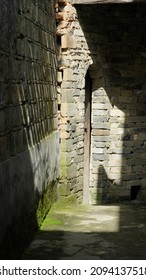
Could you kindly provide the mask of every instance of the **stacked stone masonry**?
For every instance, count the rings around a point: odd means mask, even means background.
[[[146,196],[146,86],[145,78],[146,74],[146,30],[145,25],[146,9],[146,5],[139,4],[113,5],[80,5],[74,6],[69,2],[61,0],[56,3],[57,34],[58,38],[58,92],[61,151],[61,174],[60,189],[62,195],[66,195],[71,192],[76,193],[79,198],[82,197],[83,191],[84,159],[84,154],[86,147],[84,147],[84,125],[85,103],[85,83],[87,70],[92,78],[91,123],[91,141],[89,199],[90,203],[100,203],[104,201],[131,199],[133,187],[137,193],[136,198],[145,200]]]
[[[82,196],[83,186],[83,172],[84,164],[83,166],[84,148],[84,104],[85,96],[84,87],[85,75],[91,61],[90,55],[88,55],[88,47],[78,20],[75,8],[69,3],[65,1],[60,1],[56,3],[57,34],[58,40],[58,102],[60,103],[59,110],[60,144],[61,153],[60,170],[60,195],[76,194],[80,200]]]
[[[49,208],[52,200],[51,196],[58,179],[58,153],[59,149],[57,115],[56,73],[57,58],[56,57],[56,31],[54,1],[43,0],[43,1],[24,0],[18,1],[2,1],[0,3],[0,33],[1,37],[0,48],[0,147],[0,220],[1,227],[0,234],[0,243],[2,246],[0,253],[1,257],[16,257],[21,245],[31,238],[34,230],[41,221]],[[46,194],[50,200],[44,208],[45,196]]]

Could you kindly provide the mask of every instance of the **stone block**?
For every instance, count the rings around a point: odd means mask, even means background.
[[[122,156],[123,152],[123,148],[122,147],[120,148],[114,147],[116,148],[113,147],[108,149],[107,148],[107,153],[110,154],[121,154]]]
[[[143,140],[139,140],[139,139],[135,141],[133,141],[134,143],[134,147],[141,147],[143,144]],[[124,142],[124,145],[126,145],[126,142],[128,141]]]
[[[122,199],[128,200],[126,199],[130,200],[131,195],[131,191],[130,188],[121,187],[120,190],[119,195],[120,199],[121,199],[124,200]]]
[[[95,161],[103,161],[107,159],[107,156],[102,154],[92,154],[92,160]]]
[[[66,68],[64,69],[63,70],[63,80],[66,81],[73,81],[74,80],[73,77],[73,70],[70,68]]]
[[[139,133],[138,138],[138,140],[142,141],[141,140],[143,141],[146,140],[146,133]]]
[[[68,117],[66,116],[70,117],[74,117],[76,113],[76,107],[74,103],[62,103],[61,106],[61,116],[64,117]]]
[[[142,200],[146,201],[146,189],[142,189],[144,190],[141,190],[141,194]]]
[[[78,193],[78,192],[83,190],[83,183],[78,183],[74,186],[73,191],[74,193]]]
[[[142,171],[143,168],[142,165],[138,165],[134,166],[131,166],[132,170],[132,172],[136,173]]]
[[[125,113],[122,111],[118,109],[112,109],[110,113],[111,116],[114,117],[125,117]]]
[[[110,116],[109,121],[110,125],[112,123],[122,123],[122,125],[125,121],[125,116],[115,117],[117,116]]]
[[[122,174],[125,174],[123,173],[128,174],[129,174],[133,172],[132,170],[133,170],[132,166],[126,166],[128,165],[122,167]]]
[[[83,155],[77,155],[74,160],[75,163],[82,163],[83,161]]]
[[[103,203],[104,196],[104,192],[103,189],[99,188],[97,190],[97,187],[92,187],[94,188],[90,188],[89,192],[90,196],[89,197],[89,203],[95,205],[93,204],[99,205]]]
[[[91,115],[92,117],[93,118],[99,116],[104,116],[108,114],[107,110],[93,110]]]
[[[110,137],[108,136],[91,136],[94,137],[94,141],[101,142],[101,141],[106,142],[110,141]]]
[[[122,174],[122,177],[123,181],[129,181],[129,183],[132,179],[132,181],[137,180],[139,180],[139,174],[135,173],[130,174],[132,173],[124,173],[126,174]]]
[[[60,166],[67,166],[71,165],[70,156],[69,158],[69,153],[65,152],[67,153],[62,153],[61,155],[60,162]]]
[[[134,134],[133,137],[133,138],[135,142],[138,141],[139,135],[138,134]]]
[[[82,148],[78,149],[77,150],[77,155],[82,155],[84,153],[84,149]]]
[[[134,100],[133,101],[134,97],[130,96],[131,97],[127,96],[119,96],[118,99],[119,103],[129,103],[129,104],[133,102]],[[136,98],[137,100],[137,97]]]
[[[79,89],[75,89],[73,93],[74,97],[80,97],[81,98],[81,90]],[[83,96],[82,96],[83,99],[85,97]]]
[[[134,166],[142,164],[140,165],[146,165],[146,159],[140,159],[130,158],[132,159],[127,159],[127,165],[131,165]]]
[[[121,159],[123,158],[119,159],[113,159],[115,158],[109,160],[109,166],[112,167],[121,167],[125,165],[125,160]]]
[[[67,117],[68,115],[68,104],[66,103],[62,103],[61,106],[61,116],[63,117]]]
[[[102,116],[98,116],[94,117],[94,120],[93,117],[91,121],[93,125],[94,122],[95,124],[102,123],[106,123],[107,124],[109,117],[106,115]]]
[[[138,123],[136,124],[141,123],[145,123],[146,121],[146,116],[133,116],[135,117],[131,116],[132,117],[126,117],[127,123],[133,123],[134,126],[134,123]]]
[[[109,166],[109,175],[110,173],[121,174],[121,167],[114,166],[114,167]]]
[[[105,129],[106,130],[107,129],[108,131],[109,127],[109,123],[104,123],[106,122],[102,123],[92,123],[92,129]]]
[[[123,148],[123,153],[126,158],[129,157],[131,156],[129,155],[134,153],[134,151],[133,147],[125,147],[127,148]]]
[[[61,93],[62,97],[61,96],[62,103],[73,103],[73,90],[71,89],[62,89]]]
[[[75,37],[76,36],[71,35],[71,36],[64,34],[66,35],[61,36],[61,48],[64,49],[71,48],[75,49],[77,45],[77,41]]]
[[[71,161],[72,164],[74,161],[74,159],[77,154],[76,150],[72,150],[69,154]]]
[[[63,181],[65,182],[60,182],[59,185],[59,195],[62,196],[66,196],[70,195],[70,186],[66,183],[68,182]]]
[[[106,93],[106,90],[103,87],[100,87],[99,89],[95,90],[93,89],[93,98],[96,96],[98,97],[98,96],[106,96],[107,97],[107,93]],[[94,100],[94,99],[93,99]]]
[[[58,71],[57,74],[57,82],[60,83],[61,83],[63,79],[62,72],[63,71]]]
[[[140,178],[139,180],[132,180],[127,182],[127,187],[136,186],[141,186],[142,182]]]
[[[112,134],[117,135],[124,135],[124,128],[112,128],[111,126],[110,132],[111,136]]]
[[[107,195],[107,200],[110,201],[119,201],[120,191],[120,187],[116,186],[111,187],[113,186],[109,187],[109,191]]]
[[[93,136],[108,136],[109,134],[109,130],[103,129],[92,129],[92,132],[91,132]]]
[[[111,161],[114,160],[122,161],[123,156],[122,158],[121,154],[111,154],[109,157]]]
[[[124,126],[125,124],[124,123],[120,123],[119,121],[119,123],[115,122],[116,123],[112,122],[114,123],[110,123],[110,128],[113,129],[121,128],[119,129],[123,128],[124,130]]]
[[[63,139],[69,139],[70,137],[70,133],[66,131],[62,130],[60,132],[60,138]]]
[[[104,111],[108,109],[111,109],[111,107],[110,103],[98,103],[98,98],[97,101],[93,101],[95,100],[91,101],[93,102],[92,107],[93,111],[96,110],[104,110]]]
[[[80,29],[75,29],[74,31],[74,35],[78,37],[84,37],[84,34],[82,30]]]
[[[92,135],[91,145],[92,143],[92,148],[96,148],[94,149],[99,148],[105,148],[106,147],[106,143],[104,142],[99,142],[101,141],[98,142],[94,141],[94,137]]]
[[[123,143],[123,147],[131,147],[132,148],[134,146],[135,142],[131,140],[127,141],[124,141]]]
[[[61,142],[60,147],[62,152],[71,152],[73,148],[73,144],[71,139],[62,139]]]
[[[145,188],[146,190],[146,178],[144,178],[141,180],[142,188]]]
[[[121,178],[121,173],[120,172],[118,173],[114,173],[110,172],[109,177],[110,180],[115,180],[113,181],[118,180],[122,179]]]
[[[105,150],[104,148],[91,148],[91,154],[103,154]]]
[[[103,95],[105,96],[98,96],[97,101],[94,99],[95,101],[93,102],[97,102],[105,104],[109,104],[109,108],[110,107],[110,103],[109,99],[107,95]]]

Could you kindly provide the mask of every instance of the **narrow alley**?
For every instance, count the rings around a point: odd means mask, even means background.
[[[7,0],[0,0],[0,74],[0,260],[32,260],[43,259],[50,260],[57,259],[61,260],[86,259],[133,259],[137,260],[146,259],[146,98],[146,0]]]

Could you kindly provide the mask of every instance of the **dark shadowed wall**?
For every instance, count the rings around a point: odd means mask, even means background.
[[[31,238],[36,228],[40,225],[56,195],[56,187],[58,176],[58,142],[57,119],[56,92],[56,45],[55,32],[54,1],[43,0],[43,1],[32,0],[22,1],[14,1],[2,0],[0,3],[0,107],[0,242],[1,246],[0,253],[0,258],[18,258],[24,246]]]

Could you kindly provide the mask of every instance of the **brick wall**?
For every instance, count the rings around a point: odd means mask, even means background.
[[[58,142],[57,119],[56,80],[56,41],[54,9],[54,1],[14,1],[4,1],[2,0],[0,4],[0,33],[1,37],[0,46],[0,194],[0,219],[1,229],[0,234],[1,252],[2,258],[15,258],[19,256],[19,248],[21,250],[25,242],[30,238],[50,207],[53,199],[53,195],[56,191],[56,186],[58,175]]]
[[[60,164],[60,181],[59,188],[61,197],[71,194],[75,194],[80,201],[82,198],[83,185],[84,153],[84,109],[85,93],[84,88],[86,72],[91,61],[91,59],[88,54],[88,47],[79,23],[77,19],[76,10],[71,4],[64,1],[59,1],[59,5],[56,3],[57,19],[58,54],[58,90],[59,116],[60,142],[61,155]]]
[[[61,107],[61,136],[62,146],[65,141],[65,148],[63,148],[61,157],[67,161],[72,167],[77,169],[76,174],[76,178],[72,184],[68,175],[70,170],[66,168],[66,177],[63,179],[72,186],[73,192],[77,192],[79,184],[78,180],[81,182],[79,195],[82,196],[83,184],[83,157],[86,147],[84,147],[84,122],[85,78],[88,69],[92,80],[92,99],[91,128],[91,146],[89,196],[90,203],[99,203],[102,201],[131,199],[131,190],[140,191],[137,197],[144,200],[146,193],[145,161],[146,141],[146,112],[145,108],[146,98],[145,66],[146,42],[145,20],[146,6],[141,4],[113,5],[83,5],[72,7],[70,3],[64,5],[60,5],[60,12],[61,18],[58,25],[58,34],[61,38],[60,72],[62,70],[62,82],[59,81],[61,90],[59,89],[62,98],[66,93],[67,99],[62,100]],[[72,129],[71,126],[75,125],[75,133]],[[68,151],[68,146],[73,147]],[[68,133],[66,128],[68,123]],[[82,151],[81,155],[77,154]],[[80,159],[76,160],[79,155]]]

